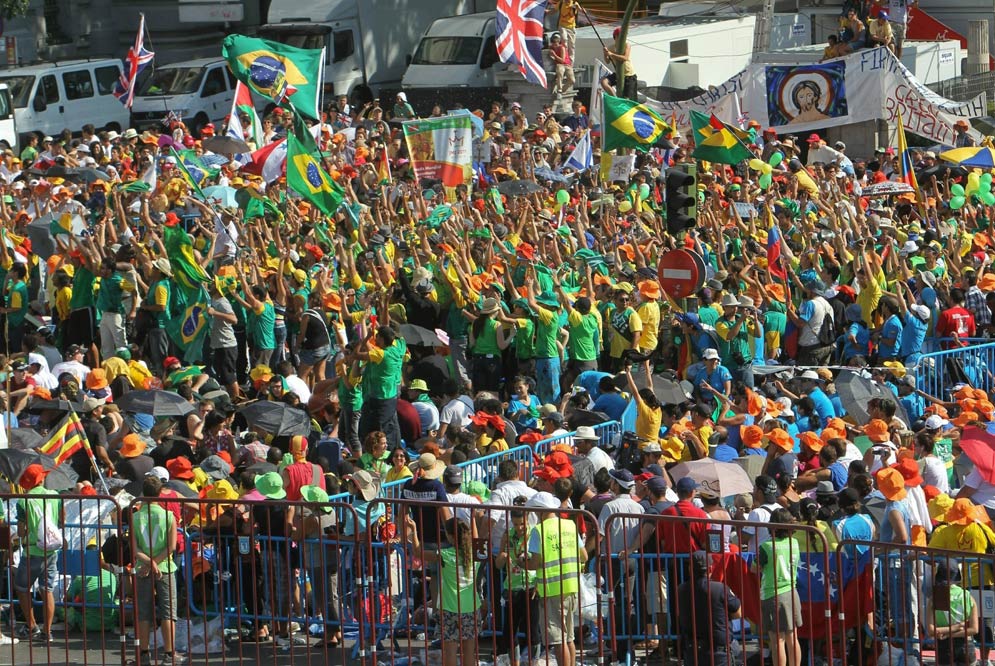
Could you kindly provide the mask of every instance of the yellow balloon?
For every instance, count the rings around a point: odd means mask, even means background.
[[[618,207],[619,212],[624,213],[629,212],[632,208],[632,203],[626,200],[620,203]]]
[[[761,170],[764,175],[769,175],[773,172],[773,168],[770,164],[764,163],[762,166]]]
[[[761,171],[766,164],[766,163],[761,160],[757,158],[754,158],[749,161],[749,165],[750,169],[757,171]]]

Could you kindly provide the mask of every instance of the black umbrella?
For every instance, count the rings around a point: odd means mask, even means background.
[[[56,177],[60,177],[65,178],[69,175],[70,169],[62,165],[54,165],[45,171],[44,176],[47,178]]]
[[[411,324],[401,324],[399,327],[399,335],[410,345],[424,346],[428,347],[441,346],[442,342],[435,332],[423,327]]]
[[[65,176],[69,179],[87,183],[92,183],[99,179],[108,182],[111,178],[107,173],[91,167],[70,168]]]
[[[527,180],[511,180],[499,182],[497,186],[498,191],[505,195],[510,197],[521,196],[525,196],[543,190],[541,186],[533,181]]]
[[[666,377],[656,374],[652,374],[653,392],[661,403],[677,405],[689,400],[685,386],[671,377]],[[628,390],[628,380],[625,373],[619,373],[612,380],[614,385],[621,390]],[[642,377],[643,373],[640,366],[633,366],[632,371],[634,381],[638,387],[646,385],[646,380]]]
[[[10,431],[8,442],[8,448],[22,450],[32,449],[44,443],[44,438],[36,431],[30,428],[15,428]]]
[[[152,415],[156,417],[183,416],[195,410],[194,406],[178,394],[161,390],[137,390],[126,393],[116,403],[121,411]]]
[[[870,416],[867,410],[867,403],[874,398],[883,399],[896,404],[896,415],[907,424],[911,424],[903,407],[890,389],[850,370],[842,370],[835,382],[836,390],[839,395],[841,402],[848,415],[853,416],[859,425],[863,425],[870,421]]]
[[[233,137],[221,135],[209,138],[203,141],[203,148],[214,153],[232,155],[252,152],[252,148],[243,141]]]
[[[11,483],[18,483],[21,476],[30,464],[40,464],[49,472],[45,480],[45,488],[57,491],[72,488],[78,479],[77,475],[70,465],[65,464],[57,466],[54,458],[35,450],[1,449],[0,454],[0,475]]]
[[[33,402],[27,410],[31,412],[37,412],[45,410],[68,411],[82,411],[83,407],[82,403],[72,402],[62,399],[53,399],[51,400],[44,400]]]
[[[239,411],[250,427],[257,429],[275,436],[307,435],[310,431],[311,425],[309,417],[304,411],[292,407],[282,402],[258,401],[242,407]]]
[[[602,412],[583,409],[577,409],[569,412],[569,424],[572,430],[582,426],[595,426],[612,420],[606,413]]]
[[[534,170],[534,176],[543,180],[566,184],[570,182],[570,177],[558,173],[549,168],[541,167]]]
[[[42,259],[46,260],[56,253],[56,244],[51,232],[52,215],[48,214],[38,218],[26,226],[27,233],[32,245],[32,251]]]
[[[966,176],[969,170],[959,165],[947,164],[938,164],[924,169],[917,172],[917,181],[926,184],[935,176],[937,181],[941,181],[948,177],[953,178]]]

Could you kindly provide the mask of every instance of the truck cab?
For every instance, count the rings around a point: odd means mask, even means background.
[[[230,113],[236,82],[225,61],[218,58],[203,58],[146,69],[136,85],[137,92],[133,102],[131,118],[132,126],[138,129],[144,129],[158,124],[171,112],[179,116],[194,136],[199,136],[201,129],[210,122],[219,123]]]
[[[470,88],[493,88],[498,85],[497,74],[498,55],[495,44],[495,14],[488,12],[468,15],[441,18],[434,21],[421,39],[412,57],[402,81],[404,89],[461,87]]]
[[[262,38],[300,48],[313,49],[326,48],[323,75],[326,95],[350,95],[357,89],[365,86],[363,51],[357,46],[361,44],[359,36],[359,25],[356,17],[315,23],[292,19],[283,22],[264,25],[259,28],[258,34]]]

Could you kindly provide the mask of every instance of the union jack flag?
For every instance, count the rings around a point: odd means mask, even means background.
[[[496,45],[500,60],[505,63],[518,65],[519,70],[526,80],[546,88],[547,82],[542,53],[544,27],[543,23],[547,0],[497,0],[496,26],[497,38]]]
[[[134,90],[137,77],[154,58],[154,53],[144,48],[145,19],[144,14],[140,14],[140,23],[135,42],[129,50],[124,62],[124,68],[113,92],[114,96],[128,108],[131,108],[134,96]]]

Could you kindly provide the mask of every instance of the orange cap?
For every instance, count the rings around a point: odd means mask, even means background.
[[[864,433],[872,442],[881,443],[889,441],[890,437],[888,424],[880,419],[874,419],[864,426]]]

